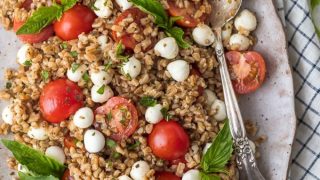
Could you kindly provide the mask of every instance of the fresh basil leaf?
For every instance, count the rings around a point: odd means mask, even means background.
[[[55,20],[61,17],[63,13],[63,9],[59,6],[57,5],[53,5],[49,7],[41,7],[34,12],[31,17],[28,18],[26,22],[16,33],[17,35],[26,34],[34,34],[38,33],[44,28],[50,24]]]
[[[137,6],[138,8],[147,13],[152,15],[155,19],[155,23],[160,27],[165,28],[169,27],[168,26],[169,19],[167,14],[161,3],[157,0],[130,0],[130,2],[131,2]]]
[[[64,42],[60,44],[60,48],[63,49],[67,49],[68,46],[66,42]]]
[[[116,56],[120,61],[124,62],[128,62],[129,60],[129,56],[125,56],[123,55],[124,51],[124,48],[122,43],[121,42],[117,45],[116,50]]]
[[[169,121],[172,117],[168,112],[169,109],[167,107],[163,107],[160,111],[161,112],[163,116],[166,121]]]
[[[6,82],[6,86],[5,84],[6,89],[10,89],[12,87],[12,83],[10,82]]]
[[[211,175],[203,173],[204,172],[200,172],[201,180],[220,180],[221,178],[219,176],[211,174]]]
[[[169,27],[173,27],[174,23],[179,20],[184,18],[181,16],[173,16],[175,17],[170,17],[169,22]]]
[[[201,161],[201,167],[205,173],[210,173],[221,172],[226,173],[225,167],[232,155],[233,149],[233,143],[228,121],[226,121],[223,128],[222,129],[215,138],[212,143],[212,144],[203,157]]]
[[[73,57],[77,57],[78,56],[78,52],[76,51],[71,51],[69,54]]]
[[[80,66],[81,65],[77,63],[73,63],[71,66],[71,70],[74,74],[76,71]]]
[[[133,144],[129,144],[127,147],[128,150],[133,150],[140,146],[141,142],[140,144],[140,141],[137,141]]]
[[[181,28],[175,27],[170,28],[165,30],[167,34],[167,35],[173,37],[176,41],[179,47],[183,48],[185,49],[190,47],[190,44],[184,40],[184,32]]]
[[[22,180],[58,180],[60,179],[51,175],[47,176],[39,176],[41,175],[37,176],[33,176],[25,174],[26,173],[19,172],[18,175],[19,175],[19,179]]]
[[[7,147],[13,154],[14,156],[20,164],[24,165],[31,171],[37,174],[45,176],[49,176],[51,175],[56,177],[60,177],[64,174],[65,166],[57,161],[51,158],[46,156],[41,152],[31,148],[25,145],[15,141],[7,140],[2,139],[1,142],[2,140],[3,145]]]
[[[28,67],[32,65],[32,62],[30,60],[26,60],[23,64]]]
[[[152,107],[156,105],[157,104],[157,100],[152,97],[148,96],[144,96],[146,97],[142,97],[139,101],[139,105],[140,104],[145,107]]]
[[[82,77],[83,80],[87,82],[91,79],[90,78],[88,72],[85,72]]]
[[[121,157],[121,154],[117,152],[114,152],[111,154],[112,158],[117,159]]]
[[[110,139],[107,139],[106,141],[106,145],[111,148],[115,148],[117,145],[117,144],[114,140]]]
[[[45,81],[49,79],[49,72],[45,70],[44,69],[41,73],[41,75],[43,79],[44,81],[45,79]]]
[[[104,94],[105,90],[105,85],[101,86],[97,91],[97,93],[101,95]]]
[[[63,5],[63,10],[66,11],[73,7],[77,2],[79,0],[61,0],[61,4]]]
[[[110,61],[108,61],[108,63],[104,65],[104,71],[108,72],[107,71],[112,67],[112,62]]]

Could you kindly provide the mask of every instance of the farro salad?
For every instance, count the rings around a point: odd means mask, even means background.
[[[17,170],[19,179],[101,179],[138,180],[151,179],[162,180],[239,179],[233,154],[233,144],[227,119],[219,72],[214,50],[216,39],[214,32],[207,24],[211,11],[209,0],[57,0],[0,0],[0,16],[3,26],[8,30],[12,28],[23,43],[17,54],[18,69],[7,69],[5,75],[7,81],[6,86],[0,93],[0,98],[11,103],[3,110],[0,134],[14,133],[14,141],[2,139],[2,143],[13,153],[14,157],[8,159],[8,167]],[[223,43],[228,52],[226,53],[235,90],[239,95],[255,91],[264,81],[266,70],[264,59],[258,52],[250,50],[254,44],[255,39],[252,33],[257,27],[257,21],[254,13],[246,9],[241,11],[234,21],[226,24],[223,30]],[[255,150],[255,143],[249,143]]]

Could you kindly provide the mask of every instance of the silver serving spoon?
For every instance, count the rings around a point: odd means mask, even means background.
[[[227,113],[229,120],[230,127],[234,142],[236,157],[236,161],[240,174],[240,179],[249,180],[265,180],[258,168],[256,162],[252,149],[249,144],[244,125],[242,117],[237,100],[231,81],[226,62],[224,54],[224,50],[222,42],[221,32],[222,27],[229,21],[233,19],[239,10],[243,0],[210,0],[212,7],[212,13],[210,19],[210,23],[212,27],[215,31],[217,38],[217,43],[215,49],[218,60],[220,64],[220,70],[225,100],[226,105]]]

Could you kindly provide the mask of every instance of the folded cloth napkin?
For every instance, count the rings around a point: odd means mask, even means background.
[[[294,180],[299,179],[314,180],[320,180],[320,43],[311,19],[308,2],[307,0],[275,0],[275,3],[282,18],[286,29],[288,44],[288,50],[290,62],[292,66],[295,92],[295,99],[296,113],[298,121],[295,141],[293,145],[292,160],[289,177]]]

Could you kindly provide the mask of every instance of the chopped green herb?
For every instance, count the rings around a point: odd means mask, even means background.
[[[81,65],[77,63],[73,63],[71,66],[71,69],[74,74],[76,71],[80,66]]]
[[[106,145],[111,148],[115,148],[117,145],[117,144],[114,140],[110,139],[107,139],[106,141]]]
[[[111,110],[107,115],[107,120],[110,121],[112,120],[112,115]]]
[[[104,65],[104,71],[108,71],[112,66],[112,62],[110,61],[108,61],[108,63]]]
[[[164,107],[160,110],[162,114],[166,121],[169,121],[172,117],[168,112],[168,108],[166,107]]]
[[[70,54],[72,57],[77,57],[78,55],[77,51],[71,51]]]
[[[26,60],[23,64],[28,67],[32,65],[32,62],[30,60]]]
[[[91,79],[90,78],[88,72],[85,72],[82,77],[83,80],[87,82]]]
[[[6,87],[5,85],[6,89],[10,89],[12,87],[12,83],[10,82],[6,82]]]
[[[44,81],[45,79],[45,81],[49,79],[49,72],[45,70],[44,69],[41,73],[41,75],[43,79]]]
[[[66,42],[64,42],[60,44],[60,48],[63,49],[67,49],[67,47],[68,47]]]
[[[145,107],[152,107],[156,105],[157,104],[157,100],[152,97],[148,96],[146,96],[142,97],[139,101],[139,104]]]
[[[113,5],[111,1],[112,0],[105,0],[104,5],[105,6],[111,9],[113,9]]]
[[[113,152],[111,156],[113,157],[111,158],[117,159],[121,157],[121,154],[117,152]]]
[[[127,79],[131,81],[132,79],[132,78],[129,73],[127,73],[123,75],[127,78]]]
[[[19,180],[58,180],[60,179],[51,175],[47,176],[35,175],[29,175],[25,173],[21,172],[18,172]]]
[[[97,91],[97,93],[101,95],[104,94],[105,90],[105,85],[101,86]]]
[[[124,51],[123,45],[121,42],[117,45],[116,50],[116,56],[120,61],[124,62],[128,62],[129,60],[129,56],[125,56],[123,55]]]
[[[200,173],[201,180],[220,180],[222,179],[218,176],[213,174],[208,174],[201,172]]]
[[[137,141],[133,144],[129,144],[127,147],[128,150],[133,150],[140,146],[141,142],[140,144],[140,141]]]

